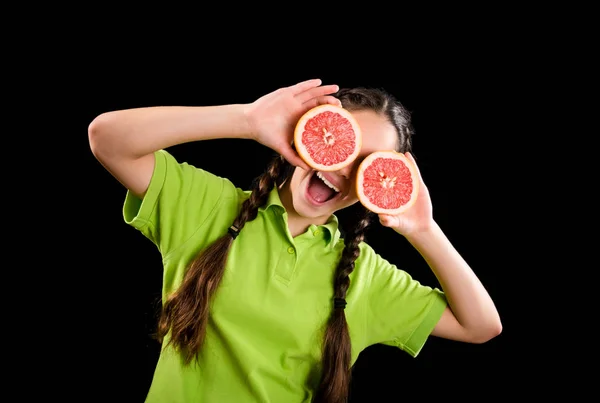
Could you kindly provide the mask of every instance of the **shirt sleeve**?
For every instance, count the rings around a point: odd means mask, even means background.
[[[234,186],[230,181],[193,166],[186,163],[179,163],[171,154],[164,150],[154,152],[155,160],[155,165],[152,177],[146,194],[141,200],[131,192],[127,192],[123,208],[124,221],[138,230],[156,245],[164,257],[191,237],[202,225],[218,206],[220,200],[229,200],[236,204],[236,191]]]
[[[441,290],[424,285],[414,279],[405,271],[398,268],[374,252],[370,247],[365,247],[361,253],[372,271],[371,281],[368,289],[369,307],[367,333],[371,344],[384,344],[398,347],[413,357],[418,355],[448,304]]]

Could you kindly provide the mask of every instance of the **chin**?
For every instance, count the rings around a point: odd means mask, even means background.
[[[298,197],[298,195],[294,195],[297,196],[293,198],[293,206],[295,211],[299,216],[307,218],[318,218],[331,215],[334,212],[325,205],[318,207],[310,205],[308,201],[303,197]]]

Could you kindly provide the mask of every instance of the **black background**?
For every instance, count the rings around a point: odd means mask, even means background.
[[[526,66],[514,64],[516,50],[508,50],[502,38],[490,37],[485,48],[468,43],[458,47],[451,41],[420,47],[421,53],[411,54],[405,49],[355,43],[345,51],[301,55],[303,41],[283,46],[274,40],[243,43],[222,39],[217,45],[199,41],[194,48],[171,47],[168,43],[118,43],[118,52],[111,48],[114,41],[94,41],[92,53],[82,57],[75,89],[77,109],[75,137],[82,161],[74,174],[85,175],[85,185],[74,195],[85,234],[79,241],[81,251],[87,258],[80,268],[84,287],[72,288],[72,296],[89,314],[76,325],[81,329],[80,341],[94,351],[94,357],[84,352],[79,360],[81,370],[79,387],[101,400],[142,402],[149,387],[159,347],[151,338],[161,285],[161,260],[156,248],[137,231],[123,223],[122,206],[126,190],[94,159],[87,141],[87,125],[101,112],[124,108],[160,105],[207,105],[250,102],[268,92],[312,77],[343,86],[381,86],[396,95],[413,114],[415,128],[414,153],[432,197],[435,217],[447,235],[475,271],[496,303],[505,327],[502,334],[484,345],[472,345],[431,338],[416,359],[392,347],[374,346],[362,352],[355,366],[351,402],[397,402],[410,397],[443,394],[477,400],[484,389],[496,396],[516,394],[526,381],[523,346],[529,342],[523,331],[517,299],[520,266],[525,264],[509,228],[513,213],[507,195],[512,184],[506,182],[511,168],[506,155],[519,152],[513,139],[521,129],[518,122],[523,111],[514,108],[526,93],[520,85],[532,73]],[[227,177],[241,187],[247,187],[272,155],[270,150],[248,141],[212,141],[174,146],[170,151],[180,159]],[[366,236],[376,251],[426,284],[437,285],[436,279],[413,249],[395,234],[375,223]],[[513,114],[513,127],[507,129],[506,114]]]

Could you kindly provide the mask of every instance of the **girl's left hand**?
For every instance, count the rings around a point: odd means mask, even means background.
[[[416,200],[412,207],[404,212],[397,215],[393,215],[379,214],[379,220],[382,225],[393,229],[402,235],[406,236],[427,230],[433,224],[432,206],[431,199],[427,188],[423,181],[418,167],[412,155],[407,152],[406,155],[416,167],[419,181],[419,188]]]

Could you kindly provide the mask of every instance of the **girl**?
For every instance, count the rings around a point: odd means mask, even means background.
[[[341,89],[314,79],[274,91],[249,104],[235,104],[204,107],[152,107],[108,112],[97,117],[89,126],[90,147],[98,160],[127,190],[123,211],[125,220],[153,242],[161,253],[164,269],[162,310],[157,330],[163,345],[146,402],[306,402],[335,403],[347,401],[351,367],[363,349],[378,342],[393,345],[416,357],[430,335],[472,343],[486,342],[501,332],[501,322],[491,297],[433,219],[430,196],[422,180],[417,201],[409,211],[397,216],[379,215],[379,222],[405,237],[421,254],[439,280],[442,290],[424,286],[374,252],[362,239],[372,214],[367,211],[355,215],[344,238],[340,234],[335,211],[357,204],[355,177],[358,164],[373,151],[392,149],[405,153],[414,162],[410,153],[412,129],[409,113],[389,94],[377,89]],[[322,103],[341,105],[353,114],[362,129],[363,140],[360,157],[340,171],[318,173],[308,167],[291,146],[294,126],[303,112]],[[177,160],[164,149],[178,144],[219,138],[252,139],[274,150],[278,155],[247,192],[232,185],[231,181]]]

